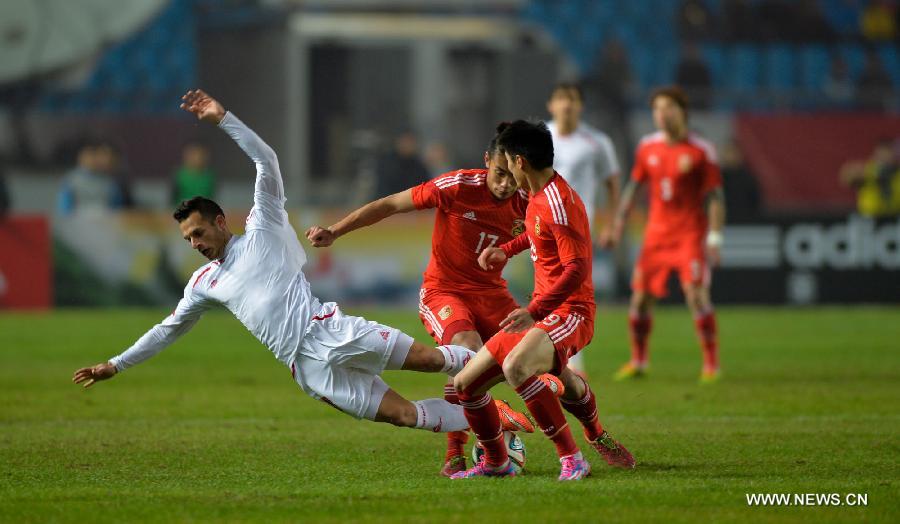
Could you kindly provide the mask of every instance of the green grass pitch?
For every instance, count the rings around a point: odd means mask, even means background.
[[[75,368],[107,359],[128,345],[166,312],[153,310],[65,311],[42,314],[0,313],[0,522],[244,521],[557,522],[677,522],[900,521],[900,317],[896,308],[719,308],[724,381],[712,387],[697,386],[700,358],[690,317],[683,308],[661,309],[655,318],[651,375],[638,383],[613,383],[609,377],[628,356],[625,310],[601,307],[595,340],[585,355],[605,426],[631,449],[639,462],[636,471],[612,471],[588,448],[595,474],[584,482],[558,484],[558,464],[549,443],[541,434],[527,435],[528,473],[521,478],[451,482],[437,475],[444,448],[444,436],[355,420],[305,396],[284,368],[226,312],[208,313],[192,332],[155,358],[85,392],[69,381]],[[868,495],[866,507],[748,507],[746,493],[859,493]],[[441,395],[443,379],[436,375],[389,372],[385,380],[410,399]],[[350,310],[427,339],[414,310]],[[523,406],[507,387],[495,394]]]

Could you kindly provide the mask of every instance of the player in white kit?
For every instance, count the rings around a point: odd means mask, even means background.
[[[596,204],[600,195],[598,187],[602,182],[606,190],[606,208],[615,211],[618,205],[620,186],[619,178],[620,170],[612,141],[606,134],[581,121],[583,109],[583,93],[577,84],[561,83],[556,85],[547,103],[547,109],[553,118],[547,125],[552,135],[554,150],[553,169],[562,176],[582,199],[587,213],[592,234],[597,230],[594,225]],[[605,248],[616,247],[609,219],[598,235],[598,244]],[[569,360],[569,366],[577,372],[584,373],[583,353],[579,353]]]
[[[289,369],[298,385],[313,398],[323,401],[352,416],[402,426],[449,432],[469,427],[461,407],[436,398],[410,402],[389,388],[379,376],[385,368],[456,374],[475,353],[461,346],[426,346],[394,328],[344,314],[335,302],[321,303],[312,293],[302,270],[307,258],[287,217],[283,182],[275,152],[241,121],[203,91],[197,90],[186,93],[182,108],[223,129],[256,164],[256,177],[253,207],[247,219],[245,235],[231,234],[219,205],[199,196],[182,203],[174,214],[185,240],[211,261],[196,271],[184,290],[184,294],[173,313],[142,336],[132,347],[105,363],[77,370],[72,381],[88,387],[152,357],[189,330],[206,310],[218,305],[224,306]],[[501,402],[497,402],[504,422],[523,417]]]

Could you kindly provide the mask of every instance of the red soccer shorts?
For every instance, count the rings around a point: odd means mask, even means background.
[[[691,237],[649,243],[645,241],[636,265],[632,280],[632,290],[647,293],[660,298],[667,296],[667,281],[672,271],[677,271],[682,287],[689,284],[710,286],[711,280],[711,272],[707,262],[702,237],[689,236]]]
[[[546,331],[554,346],[557,356],[555,365],[549,372],[557,376],[566,366],[569,359],[589,344],[592,339],[594,331],[594,315],[586,313],[584,308],[573,308],[569,305],[563,304],[559,308],[532,327]],[[523,338],[529,330],[516,333],[499,332],[488,341],[485,346],[500,366],[505,359]]]
[[[438,344],[448,344],[456,334],[462,331],[477,331],[483,341],[489,339],[500,329],[499,324],[510,312],[520,307],[505,288],[487,292],[451,292],[422,287],[420,292],[419,313],[426,330]]]

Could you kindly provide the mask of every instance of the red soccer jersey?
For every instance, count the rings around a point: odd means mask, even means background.
[[[450,171],[412,189],[413,202],[417,209],[437,208],[432,239],[432,254],[424,276],[423,287],[427,287],[473,291],[487,290],[506,287],[506,281],[501,277],[502,267],[489,272],[481,269],[477,262],[478,255],[483,249],[504,243],[519,235],[523,230],[528,198],[524,191],[519,190],[511,197],[505,200],[497,200],[487,187],[487,169]]]
[[[708,228],[705,206],[706,195],[712,190],[723,185],[714,146],[707,141],[694,134],[689,134],[686,140],[670,144],[662,131],[645,136],[638,146],[632,177],[637,182],[648,182],[650,203],[648,223],[645,236],[645,244],[687,236],[703,236]]]
[[[547,295],[564,271],[564,265],[576,259],[586,260],[586,274],[581,282],[562,303],[579,309],[592,318],[595,306],[591,272],[592,260],[592,247],[589,223],[583,202],[561,175],[555,173],[542,190],[530,196],[525,222],[525,233],[503,249],[510,255],[529,248],[535,271],[535,280],[532,304],[539,302],[542,296]]]

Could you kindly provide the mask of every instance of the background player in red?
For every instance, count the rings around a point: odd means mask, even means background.
[[[514,476],[519,471],[508,458],[499,420],[487,390],[505,379],[519,394],[545,434],[555,443],[562,467],[559,480],[577,480],[590,474],[590,467],[575,443],[557,397],[536,375],[549,372],[558,375],[564,384],[563,405],[582,422],[588,442],[612,465],[631,468],[635,465],[630,453],[607,434],[599,423],[595,398],[587,383],[566,366],[568,359],[589,343],[592,337],[595,308],[591,273],[592,251],[588,219],[582,202],[565,180],[553,170],[553,141],[546,125],[518,120],[502,130],[496,141],[519,185],[528,191],[530,198],[525,221],[525,233],[499,247],[487,247],[479,256],[479,264],[487,271],[496,271],[511,256],[529,248],[535,271],[535,287],[532,301],[527,307],[513,309],[501,323],[503,330],[492,337],[455,379],[455,386],[471,427],[485,449],[484,459],[469,470],[452,475],[453,479],[483,476]]]
[[[509,241],[523,231],[528,198],[507,168],[507,158],[497,150],[496,134],[484,155],[485,169],[473,169],[448,172],[418,186],[374,201],[354,211],[329,228],[314,227],[307,230],[307,237],[315,247],[329,246],[339,237],[357,229],[374,224],[394,214],[427,209],[437,209],[432,240],[432,251],[420,294],[419,314],[424,326],[438,344],[458,344],[476,351],[500,329],[500,324],[509,312],[519,307],[509,292],[501,275],[502,265],[491,271],[484,271],[477,264],[478,254],[485,248]],[[448,448],[441,474],[447,476],[466,469],[463,448],[468,438],[468,432],[448,432]],[[457,404],[457,395],[451,381],[445,388],[445,400]],[[533,430],[533,426],[528,420],[518,420],[525,430]],[[508,124],[498,125],[498,134]]]
[[[649,186],[649,216],[641,253],[634,270],[629,320],[632,345],[632,359],[616,373],[615,379],[620,380],[641,376],[645,371],[648,360],[648,340],[652,325],[652,307],[656,299],[666,295],[668,278],[671,271],[678,271],[687,304],[693,314],[703,353],[702,384],[718,381],[719,368],[716,320],[710,297],[711,266],[719,263],[725,210],[721,176],[713,145],[690,131],[687,124],[687,98],[679,87],[665,87],[657,90],[650,99],[655,125],[659,131],[643,138],[638,148],[631,180],[624,190],[614,226],[614,234],[617,240],[621,238],[624,224],[638,188],[645,183]]]

